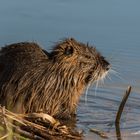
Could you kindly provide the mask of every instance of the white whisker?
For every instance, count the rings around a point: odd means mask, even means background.
[[[110,74],[109,72],[107,75],[107,78],[111,81],[112,81],[112,77],[111,79]]]
[[[121,75],[120,73],[112,69],[109,71],[112,73],[118,78],[123,81],[125,81],[125,80]]]
[[[85,92],[85,103],[87,106],[87,98],[88,92],[90,85],[89,83],[88,85]]]
[[[113,69],[116,70],[117,69],[122,67],[117,65],[116,65],[112,65]],[[112,69],[112,68],[111,67],[111,69]]]
[[[95,88],[95,97],[97,93],[98,83],[99,85],[99,80],[97,80]]]

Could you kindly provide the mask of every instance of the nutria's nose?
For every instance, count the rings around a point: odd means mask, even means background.
[[[106,71],[108,71],[111,67],[110,63],[108,61],[104,60],[104,64],[103,65]]]
[[[105,70],[108,71],[111,67],[110,63],[104,59],[102,61],[102,65]]]
[[[101,57],[101,63],[104,69],[107,71],[110,69],[110,64],[107,60],[106,61],[104,57]]]
[[[111,67],[109,63],[106,67],[106,71],[108,71]]]

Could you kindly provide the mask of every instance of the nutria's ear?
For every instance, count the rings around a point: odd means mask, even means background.
[[[75,39],[74,38],[70,38],[70,41],[75,41]]]
[[[74,51],[72,46],[68,46],[67,48],[66,46],[64,53],[65,55],[69,55],[73,54],[73,50]]]
[[[46,50],[42,49],[42,50],[48,57],[50,55]]]

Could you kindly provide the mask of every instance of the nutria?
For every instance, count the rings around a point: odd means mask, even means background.
[[[107,73],[109,69],[110,65],[100,53],[94,48],[90,46],[77,42],[75,39],[69,38],[64,40],[57,43],[50,53],[42,49],[38,44],[31,42],[25,42],[13,44],[1,48],[0,55],[0,104],[13,111],[18,113],[43,112],[47,113],[54,117],[65,118],[70,117],[75,113],[77,104],[79,100],[81,94],[83,93],[87,86],[104,77]]]

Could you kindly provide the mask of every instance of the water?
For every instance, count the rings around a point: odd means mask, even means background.
[[[55,42],[66,37],[73,37],[82,42],[87,42],[90,44],[94,44],[97,48],[112,64],[112,69],[115,69],[119,73],[120,77],[110,74],[111,80],[107,78],[103,84],[100,84],[96,92],[94,87],[91,87],[88,91],[87,101],[85,101],[85,95],[82,96],[79,105],[77,119],[78,117],[77,127],[84,130],[84,140],[102,140],[96,134],[89,132],[89,128],[96,128],[106,132],[111,140],[116,139],[115,134],[115,128],[113,124],[118,107],[125,91],[128,85],[131,85],[133,89],[125,107],[122,117],[121,126],[122,139],[126,140],[132,139],[139,140],[140,133],[135,133],[140,131],[140,80],[140,41],[140,7],[139,9],[140,1],[138,0],[119,0],[115,1],[111,0],[86,0],[73,0],[69,1],[63,0],[25,0],[0,0],[0,47],[10,43],[22,41],[37,41],[44,49],[50,50]]]

